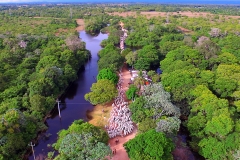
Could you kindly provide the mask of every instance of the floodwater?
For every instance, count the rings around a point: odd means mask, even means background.
[[[100,44],[102,40],[107,39],[109,35],[100,33],[98,36],[94,36],[88,35],[84,30],[79,33],[82,41],[86,42],[86,49],[90,50],[92,57],[85,65],[84,69],[80,70],[78,74],[78,78],[68,89],[64,95],[60,100],[61,100],[60,108],[61,112],[61,119],[59,118],[58,113],[57,106],[53,111],[52,116],[45,121],[48,127],[48,130],[40,135],[40,140],[39,138],[38,144],[36,144],[34,148],[36,160],[43,160],[47,157],[47,153],[54,150],[49,146],[57,141],[57,133],[63,129],[67,129],[71,125],[74,120],[82,119],[87,120],[86,111],[93,109],[93,105],[92,105],[84,99],[84,95],[90,91],[91,84],[96,82],[96,77],[98,73],[98,64],[97,66],[98,57],[97,53],[101,48]],[[34,160],[34,156],[32,154],[29,158],[29,160]]]

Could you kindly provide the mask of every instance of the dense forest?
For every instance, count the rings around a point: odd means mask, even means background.
[[[76,26],[75,20],[69,19],[60,19],[44,18],[34,19],[26,17],[20,17],[1,15],[0,40],[0,61],[1,65],[0,70],[0,113],[1,117],[0,130],[0,140],[1,144],[0,149],[0,159],[19,159],[30,141],[35,138],[38,132],[46,129],[43,119],[53,108],[56,100],[64,91],[70,83],[76,79],[79,68],[83,65],[90,55],[89,51],[85,50],[85,43],[80,40],[74,30]],[[59,31],[64,29],[68,32]]]
[[[134,53],[130,52],[131,56],[126,56],[127,62],[135,68],[141,70],[149,70],[155,66],[160,60],[160,67],[162,71],[160,88],[154,87],[146,87],[140,97],[135,100],[136,101],[129,106],[133,113],[133,120],[139,124],[139,130],[143,130],[143,136],[149,136],[148,130],[155,128],[157,132],[162,132],[171,137],[179,128],[179,116],[188,118],[182,124],[188,128],[192,139],[190,143],[191,148],[198,152],[207,159],[232,159],[236,158],[240,146],[239,137],[239,75],[239,63],[240,61],[239,46],[236,42],[240,40],[238,33],[239,29],[235,27],[234,23],[239,23],[239,19],[231,19],[219,17],[208,17],[192,18],[176,16],[149,18],[140,15],[136,18],[132,18],[128,17],[123,20],[126,27],[131,31],[129,36],[125,42],[128,46],[141,48]],[[126,145],[130,158],[153,155],[150,153],[136,154],[142,151],[138,147],[134,153],[131,145],[141,145],[139,141],[129,141]],[[188,28],[192,32],[185,33],[180,30],[179,26]],[[171,98],[173,105],[169,103],[169,95],[165,91],[171,93]],[[176,107],[180,110],[181,114],[177,113]],[[182,26],[185,23],[189,25]],[[192,28],[198,26],[198,29]],[[150,158],[157,159],[153,156]],[[162,84],[165,90],[161,87]]]
[[[234,160],[240,157],[240,120],[240,30],[238,17],[231,17],[226,15],[240,15],[239,8],[235,6],[211,6],[131,4],[120,5],[114,4],[106,4],[52,5],[44,6],[32,5],[27,6],[7,5],[0,6],[0,115],[1,119],[0,128],[0,159],[21,159],[30,141],[36,137],[38,132],[46,129],[43,119],[54,107],[57,98],[62,94],[69,84],[75,80],[79,69],[91,55],[85,48],[85,43],[80,39],[75,31],[76,23],[75,18],[83,18],[85,22],[85,29],[89,34],[96,35],[101,31],[109,34],[109,38],[100,44],[105,48],[100,51],[98,64],[99,74],[91,92],[84,97],[95,105],[108,102],[117,95],[114,87],[118,81],[117,72],[125,62],[133,68],[142,71],[148,71],[148,75],[152,80],[152,85],[144,86],[144,78],[140,75],[126,93],[129,99],[136,99],[128,105],[132,113],[132,119],[138,126],[138,135],[124,145],[130,159],[173,159],[172,153],[175,147],[176,136],[181,124],[189,130],[191,139],[188,143],[193,151],[197,152],[206,159],[214,160],[225,159]],[[57,158],[64,158],[69,159],[79,157],[78,152],[82,148],[74,148],[76,142],[88,144],[88,150],[94,150],[94,157],[102,158],[110,153],[107,143],[107,136],[104,131],[80,120],[74,122],[67,130],[59,131],[59,139],[53,147],[61,153]],[[120,29],[119,21],[124,22],[124,28],[128,30],[128,36],[125,42],[127,47],[121,54],[118,47],[119,37],[123,34]],[[190,17],[172,13],[181,11],[200,12],[208,12],[204,15]],[[146,14],[140,14],[144,11],[157,12],[166,12],[165,16],[155,16],[151,17]],[[128,11],[136,12],[136,16],[128,15],[122,16],[109,14],[115,12],[123,13]],[[99,99],[99,90],[112,91],[107,94],[102,94]],[[159,76],[155,71],[158,67],[163,71]],[[97,153],[102,149],[106,151],[101,156]],[[82,130],[86,130],[87,134],[83,134]],[[72,156],[68,153],[70,147]],[[83,158],[92,156],[87,154]],[[95,136],[95,141],[91,138]]]

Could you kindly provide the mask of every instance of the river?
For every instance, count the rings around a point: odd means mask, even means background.
[[[52,147],[48,147],[48,144],[52,144],[56,142],[57,138],[57,133],[63,129],[67,129],[71,125],[74,120],[81,119],[87,120],[86,114],[87,110],[93,110],[93,105],[92,105],[84,99],[84,95],[89,92],[92,85],[96,81],[95,79],[98,73],[98,64],[97,66],[98,57],[97,53],[101,48],[100,44],[102,40],[107,39],[109,35],[100,33],[98,36],[93,36],[89,35],[84,31],[79,32],[79,33],[82,41],[86,42],[86,49],[90,50],[92,57],[85,65],[85,69],[81,70],[78,74],[78,78],[70,87],[65,94],[60,100],[61,100],[60,108],[61,112],[61,120],[59,117],[56,107],[51,117],[46,120],[46,123],[48,127],[48,130],[40,135],[40,138],[37,145],[34,148],[35,153],[36,157],[36,160],[44,160],[47,156],[48,151],[53,151]],[[33,154],[29,158],[29,160],[34,160]]]

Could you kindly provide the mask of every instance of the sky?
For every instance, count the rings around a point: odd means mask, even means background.
[[[188,3],[195,4],[240,4],[240,0],[0,0],[0,3],[20,3],[37,2],[60,2],[58,3],[67,2],[100,2],[98,3],[107,2],[126,2],[138,2],[152,3],[150,2],[159,3],[185,3],[190,4]]]

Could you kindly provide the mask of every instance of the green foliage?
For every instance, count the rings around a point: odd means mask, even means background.
[[[110,69],[107,68],[105,69],[100,70],[97,76],[97,80],[103,79],[107,79],[110,80],[115,84],[119,83],[118,82],[119,76],[118,78],[117,74]]]
[[[174,116],[179,117],[180,115],[180,110],[173,104],[172,103],[170,99],[171,95],[167,92],[164,89],[162,84],[160,83],[156,84],[149,85],[144,87],[144,90],[142,94],[147,101],[146,105],[143,107],[148,108],[153,108],[155,112],[153,116],[156,120],[157,119],[164,115],[170,116]]]
[[[187,125],[190,132],[192,136],[196,137],[198,140],[193,142],[198,144],[200,152],[205,158],[214,159],[229,159],[233,155],[229,155],[230,150],[238,148],[238,141],[229,139],[235,139],[234,136],[239,134],[239,130],[237,128],[237,122],[234,122],[232,116],[233,112],[230,111],[228,101],[224,99],[219,99],[205,86],[197,86],[192,93],[196,99],[191,103],[192,107],[189,117]],[[211,152],[209,152],[209,148],[211,148]],[[231,140],[231,146],[229,143]]]
[[[121,53],[122,56],[126,59],[125,57],[129,54],[127,53],[130,53],[132,50],[129,48],[125,48],[127,49],[124,49]]]
[[[158,75],[155,71],[151,70],[147,72],[147,75],[151,78],[153,83],[156,83],[160,81],[160,75]]]
[[[94,83],[93,83],[91,88],[91,92],[85,94],[84,98],[88,101],[94,105],[98,104],[102,104],[106,103],[110,101],[117,96],[117,90],[114,83],[111,81],[107,79],[101,79]]]
[[[156,128],[157,124],[156,126],[156,121],[150,118],[148,118],[144,119],[141,123],[139,123],[138,127],[138,131],[141,133],[147,132],[149,130]]]
[[[204,157],[215,160],[219,159],[223,159],[225,156],[227,154],[223,144],[216,139],[211,137],[212,138],[206,138],[202,139],[200,143],[199,144],[200,147],[202,148],[200,152]]]
[[[125,56],[126,62],[127,64],[133,67],[133,66],[135,63],[137,59],[137,52],[133,52],[131,51]]]
[[[172,141],[168,138],[162,133],[161,132],[157,132],[154,130],[150,130],[146,132],[138,135],[133,139],[124,144],[124,146],[127,152],[130,159],[137,159],[139,160],[148,157],[148,159],[164,160],[168,160],[173,159],[171,153],[174,148]]]
[[[31,139],[35,137],[37,132],[47,127],[41,122],[44,114],[52,108],[55,102],[55,97],[61,94],[68,84],[77,78],[76,74],[78,70],[90,56],[89,52],[85,50],[85,44],[75,36],[71,36],[76,27],[75,19],[84,17],[86,30],[94,35],[109,23],[111,25],[104,30],[110,34],[109,39],[102,42],[106,49],[99,62],[99,70],[107,67],[116,71],[123,65],[124,56],[128,64],[139,69],[154,69],[158,67],[160,62],[162,71],[161,80],[165,89],[170,92],[175,102],[181,106],[181,113],[188,116],[187,126],[191,133],[192,139],[191,143],[206,159],[233,159],[239,149],[239,135],[240,131],[239,114],[240,109],[239,70],[239,34],[240,30],[239,19],[216,14],[239,15],[238,7],[232,6],[205,6],[201,8],[187,5],[179,6],[150,4],[146,5],[133,4],[119,7],[116,3],[108,7],[104,5],[85,4],[85,6],[76,4],[64,6],[41,6],[31,5],[23,7],[5,6],[0,7],[0,17],[1,21],[0,30],[0,93],[0,118],[6,117],[7,122],[0,124],[0,141],[4,142],[0,149],[0,159],[20,159],[19,155]],[[138,98],[129,106],[134,110],[133,119],[138,122],[141,130],[146,131],[151,128],[143,127],[149,120],[151,125],[165,121],[166,128],[176,127],[177,120],[172,123],[168,123],[176,116],[164,115],[157,120],[155,116],[164,111],[163,107],[154,103],[162,104],[157,100],[171,100],[159,98],[157,93],[148,100],[143,97]],[[209,14],[188,18],[187,16],[169,15],[168,19],[169,23],[165,25],[166,17],[157,16],[148,19],[141,15],[141,11],[159,11],[172,12],[190,11],[215,13],[213,15]],[[123,22],[125,27],[129,32],[125,43],[137,50],[134,54],[127,50],[123,51],[121,56],[114,45],[118,45],[120,32],[119,27],[119,21]],[[137,17],[130,16],[126,17],[108,15],[117,11],[138,11]],[[135,154],[135,159],[157,159],[139,152]],[[191,30],[191,32],[182,34],[176,30],[177,26]],[[135,83],[141,87],[143,81],[140,77]],[[157,82],[159,77],[152,75],[152,81]],[[20,123],[19,117],[23,117],[25,123]],[[22,113],[13,111],[14,108],[25,112]],[[69,6],[73,14],[69,14]],[[219,31],[216,35],[213,30]],[[40,18],[33,18],[35,16]]]
[[[230,64],[228,65],[239,63],[239,61],[236,56],[230,53],[226,52],[221,54],[220,54],[217,60],[219,64],[220,63],[225,64]]]
[[[0,70],[0,118],[4,119],[0,126],[0,140],[7,140],[0,146],[0,155],[5,159],[21,159],[24,150],[28,147],[27,145],[31,140],[35,138],[37,133],[47,128],[42,120],[46,113],[50,111],[54,106],[56,97],[63,93],[69,83],[77,78],[77,72],[87,59],[90,53],[85,48],[85,43],[80,40],[77,36],[73,36],[75,28],[75,20],[47,18],[34,18],[24,17],[19,14],[12,16],[0,14],[1,24],[0,30],[2,34],[0,40],[0,61],[1,65]]]
[[[99,142],[94,142],[90,133],[80,134],[72,133],[74,134],[69,134],[63,138],[59,151],[60,155],[55,159],[78,159],[82,160],[89,159],[104,159],[104,157],[111,154],[111,149],[106,144]]]
[[[204,57],[205,59],[209,59],[215,57],[219,54],[220,50],[219,46],[217,44],[210,40],[205,40],[205,41],[198,45],[196,46],[198,47],[196,47],[199,51]]]
[[[228,64],[220,64],[216,70],[215,74],[216,76],[214,87],[214,90],[222,97],[229,97],[235,92],[233,91],[239,90],[236,88],[240,85],[238,83],[240,79],[239,74],[239,72],[240,66],[236,64],[226,65]],[[226,83],[227,82],[229,83]]]
[[[141,97],[137,97],[134,102],[129,105],[129,107],[132,113],[131,117],[134,122],[136,123],[141,122],[146,118],[147,118],[147,114],[146,116],[144,105],[146,104],[146,101],[143,96],[139,96]]]
[[[137,59],[135,63],[134,62],[134,67],[139,70],[149,70],[151,66],[152,67],[158,64],[159,60],[158,52],[153,45],[147,45],[142,48],[142,49],[137,51]]]
[[[199,69],[195,68],[190,69],[188,70],[181,69],[183,70],[177,70],[170,73],[163,73],[161,77],[162,82],[165,87],[166,91],[168,91],[174,93],[173,95],[173,99],[176,101],[179,101],[184,100],[184,99],[189,97],[189,95],[190,91],[194,88],[196,84],[196,80],[195,78],[199,72]]]
[[[58,150],[61,144],[63,139],[66,135],[75,133],[78,134],[91,133],[91,135],[95,141],[102,142],[106,144],[107,144],[108,140],[108,136],[106,132],[100,128],[92,125],[92,124],[85,122],[84,121],[80,119],[81,120],[75,120],[72,124],[67,130],[62,130],[58,133],[59,137],[57,143],[54,144],[54,148]]]
[[[98,54],[100,58],[101,58],[107,55],[112,54],[119,54],[120,52],[120,51],[116,46],[115,48],[114,44],[110,43],[111,44],[107,44],[103,49],[99,51],[99,54]]]
[[[126,91],[126,95],[129,100],[133,99],[137,96],[136,92],[137,94],[138,88],[134,85],[130,85],[128,90]]]
[[[129,105],[129,107],[132,113],[132,118],[135,123],[139,123],[139,129],[142,133],[150,129],[152,129],[152,127],[156,128],[156,130],[160,132],[164,132],[167,134],[174,134],[179,130],[180,124],[181,121],[177,118],[180,116],[180,110],[176,106],[171,103],[170,98],[170,94],[164,90],[162,85],[163,84],[159,83],[157,84],[153,84],[144,87],[144,92],[143,90],[142,96],[138,97],[134,102]]]
[[[161,54],[166,55],[169,51],[174,50],[180,47],[181,46],[185,45],[184,44],[182,41],[178,41],[170,42],[172,41],[168,41],[166,42],[161,45],[160,44],[160,48]]]
[[[101,46],[104,47],[107,45],[105,44],[113,43],[114,45],[118,45],[120,42],[119,36],[120,37],[122,33],[122,32],[119,28],[121,27],[117,24],[115,25],[111,25],[101,30],[101,32],[108,33],[109,33],[108,39],[104,40],[101,42]]]
[[[160,119],[159,123],[158,121],[157,124],[156,131],[166,133],[164,134],[171,135],[175,135],[178,131],[180,127],[181,122],[180,119],[179,119],[176,117],[168,117],[165,119]]]
[[[109,53],[107,54],[101,58],[100,59],[98,62],[98,69],[101,70],[105,68],[108,68],[114,71],[118,71],[122,66],[124,61],[124,59],[120,54],[116,53]]]
[[[97,16],[92,16],[88,19],[86,19],[85,29],[87,33],[92,34],[90,35],[95,35],[99,34],[101,29],[107,26],[107,20],[105,16],[101,15]]]
[[[236,56],[238,59],[238,61],[240,57],[239,54],[240,47],[238,43],[235,42],[238,42],[240,38],[239,37],[238,35],[233,34],[229,34],[229,35],[225,37],[222,39],[220,39],[219,44],[222,49],[223,52],[227,52],[232,54]]]
[[[67,129],[69,130],[63,130],[58,133],[59,137],[57,143],[53,144],[54,148],[58,150],[60,154],[55,158],[58,159],[83,159],[81,160],[88,159],[102,159],[106,156],[111,154],[111,149],[106,145],[108,141],[108,136],[106,132],[101,129],[81,120],[77,120],[73,122],[73,124]]]

